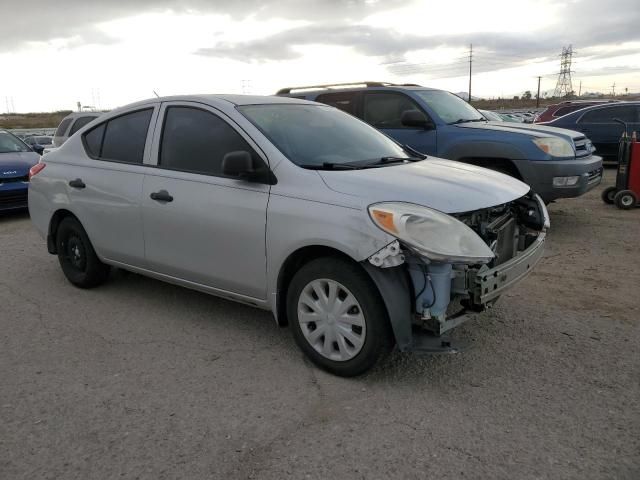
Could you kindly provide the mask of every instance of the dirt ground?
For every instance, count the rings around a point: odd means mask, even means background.
[[[397,355],[370,373],[355,379],[341,379],[321,372],[305,361],[286,329],[278,329],[267,313],[136,275],[116,272],[106,285],[90,291],[77,290],[64,279],[55,257],[49,255],[26,215],[11,215],[0,220],[0,479],[83,479],[130,478],[385,479],[389,478],[488,479],[639,479],[640,471],[640,209],[624,212],[600,202],[601,186],[583,198],[559,201],[550,207],[552,225],[545,257],[533,274],[504,297],[496,308],[458,329],[453,336],[468,346],[461,354],[442,356]],[[605,185],[612,183],[614,171],[608,170]]]

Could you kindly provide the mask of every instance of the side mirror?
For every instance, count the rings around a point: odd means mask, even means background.
[[[267,168],[254,169],[252,154],[246,151],[234,151],[228,153],[223,157],[222,164],[222,173],[227,176],[236,178],[251,182],[268,184],[272,185],[276,183],[275,175]]]
[[[246,151],[234,151],[228,153],[223,157],[222,164],[222,171],[224,175],[242,178],[247,176],[254,172],[252,159],[250,153]]]
[[[32,145],[31,146],[32,150],[39,154],[40,155],[42,155],[44,150],[44,146],[36,144]]]
[[[401,118],[401,122],[403,126],[412,127],[423,128],[426,130],[431,130],[435,128],[433,122],[426,117],[421,111],[417,110],[407,110],[402,113]]]

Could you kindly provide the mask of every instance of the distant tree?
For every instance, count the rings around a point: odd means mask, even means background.
[[[516,94],[513,98],[513,100],[520,100],[520,97],[517,95]]]
[[[532,96],[531,91],[528,90],[524,92],[522,96],[522,99],[527,100],[531,100]]]

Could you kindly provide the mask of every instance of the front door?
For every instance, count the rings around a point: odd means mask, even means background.
[[[249,138],[239,133],[232,121],[223,114],[210,107],[186,102],[162,104],[160,124],[164,125],[159,137],[154,140],[158,166],[145,176],[142,197],[145,249],[148,266],[153,271],[205,286],[258,299],[266,299],[266,265],[265,242],[266,212],[270,186],[227,177],[222,174],[222,160],[228,152],[248,151],[256,163],[266,161]]]
[[[435,129],[428,130],[421,127],[410,127],[402,125],[401,119],[403,112],[410,110],[419,110],[428,118],[428,114],[423,110],[410,98],[402,93],[384,92],[368,92],[364,94],[363,109],[363,120],[385,133],[403,145],[408,145],[416,150],[429,155],[437,155],[437,134]]]

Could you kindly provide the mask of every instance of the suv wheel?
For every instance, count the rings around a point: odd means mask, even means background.
[[[373,284],[364,271],[354,264],[335,258],[321,258],[304,265],[294,276],[288,290],[287,299],[287,312],[295,341],[307,356],[320,367],[339,376],[355,376],[368,370],[380,359],[388,354],[393,345],[393,338],[385,307]]]
[[[58,227],[56,238],[56,244],[59,262],[66,277],[72,284],[81,288],[91,288],[104,282],[109,275],[110,267],[99,260],[83,227],[75,218],[68,217],[63,219]]]

